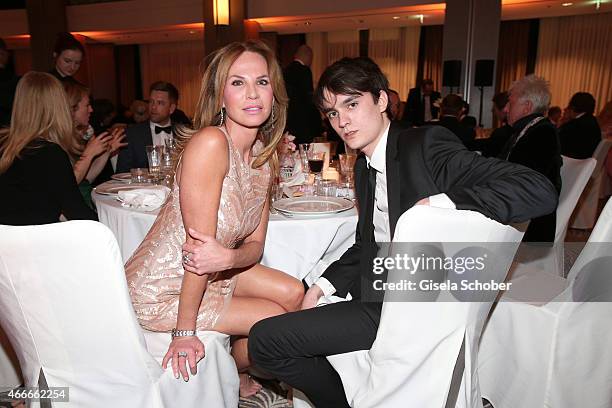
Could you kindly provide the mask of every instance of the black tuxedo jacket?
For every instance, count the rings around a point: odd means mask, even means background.
[[[596,119],[593,115],[585,113],[583,116],[569,121],[559,128],[559,138],[561,145],[561,154],[576,159],[586,159],[592,157],[595,150],[601,139],[601,130]]]
[[[386,169],[390,232],[393,237],[396,224],[401,214],[410,208],[420,199],[445,192],[458,209],[479,211],[486,216],[503,223],[522,222],[554,211],[557,205],[558,192],[548,179],[539,173],[526,167],[492,158],[485,158],[466,149],[456,136],[443,127],[435,126],[406,129],[392,122],[389,132],[386,149]],[[372,276],[372,259],[376,254],[370,250],[372,238],[364,231],[371,231],[372,214],[366,214],[365,205],[360,205],[354,245],[326,270],[323,275],[336,289],[338,296],[345,297],[349,291],[355,299],[361,296],[361,276]],[[355,165],[355,180],[356,196],[360,204],[366,202],[368,180],[365,156],[361,155]]]
[[[544,119],[531,127],[513,146],[507,146],[504,151],[511,149],[508,157],[508,161],[526,166],[545,176],[555,187],[558,194],[561,189],[561,180],[560,171],[562,163],[559,140],[555,127],[548,119]],[[553,242],[556,230],[556,209],[550,213],[532,219],[524,236],[523,242]],[[519,130],[516,130],[508,143],[513,144]]]
[[[150,126],[150,122],[146,121],[129,127],[126,130],[126,142],[129,144],[119,151],[116,169],[116,173],[129,172],[131,168],[148,168],[148,161],[145,146],[152,145],[153,141]]]
[[[424,100],[422,94],[421,87],[410,89],[403,115],[402,119],[408,126],[420,126],[425,123],[424,118],[425,113]],[[438,118],[439,108],[434,106],[434,102],[440,98],[440,93],[436,91],[433,91],[430,96],[430,106],[432,119]]]
[[[321,117],[313,101],[313,82],[311,69],[297,61],[294,61],[284,69],[284,78],[289,99],[286,128],[292,135],[296,136],[295,144],[312,142],[313,138],[321,135],[323,129]]]

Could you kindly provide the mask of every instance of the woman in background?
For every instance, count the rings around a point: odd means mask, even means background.
[[[67,32],[62,32],[58,34],[55,45],[53,54],[54,62],[54,68],[49,73],[53,75],[62,82],[79,82],[73,76],[79,71],[85,51],[83,46],[77,39]]]
[[[243,43],[233,43],[210,55],[203,78],[193,131],[187,131],[182,141],[184,149],[177,167],[174,188],[143,242],[126,264],[125,269],[135,311],[141,325],[148,330],[173,332],[173,338],[163,362],[164,367],[171,361],[174,374],[187,380],[189,376],[187,366],[195,373],[196,362],[204,356],[204,346],[195,331],[213,330],[237,337],[231,349],[240,375],[240,395],[244,397],[255,393],[262,387],[245,373],[250,364],[247,352],[247,336],[253,324],[264,318],[297,310],[301,303],[304,289],[300,281],[282,272],[260,265],[269,217],[269,196],[271,175],[277,172],[277,147],[285,128],[287,98],[281,71],[272,51],[261,41],[248,41]]]
[[[84,199],[89,206],[93,208],[91,200],[92,184],[108,164],[109,157],[117,153],[119,149],[128,143],[121,143],[125,136],[124,128],[115,128],[110,132],[104,132],[99,135],[86,135],[90,129],[89,120],[92,111],[88,88],[76,82],[65,82],[64,86],[71,109],[71,113],[74,125],[74,129],[70,153],[70,158],[73,165],[76,180]]]
[[[10,128],[0,131],[0,190],[3,194],[0,204],[0,224],[21,225],[44,224],[58,222],[61,213],[68,219],[97,219],[96,215],[85,203],[79,191],[68,153],[71,149],[71,143],[73,132],[73,124],[66,95],[59,81],[49,74],[38,72],[29,72],[19,81],[16,92]]]

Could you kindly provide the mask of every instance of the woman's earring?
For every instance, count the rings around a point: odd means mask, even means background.
[[[224,123],[225,117],[225,109],[226,108],[222,107],[219,115],[220,117],[219,127],[220,125],[221,127]]]

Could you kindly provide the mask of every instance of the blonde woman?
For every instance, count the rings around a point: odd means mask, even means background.
[[[90,126],[89,121],[92,110],[90,103],[89,88],[75,82],[64,82],[63,85],[66,92],[71,109],[71,114],[74,125],[73,137],[71,143],[70,157],[73,164],[74,173],[82,194],[88,205],[92,206],[91,200],[92,182],[100,175],[111,156],[117,153],[119,149],[128,144],[122,142],[125,137],[125,130],[121,128],[115,128],[110,132],[104,132],[99,135],[92,135],[88,140],[84,139]]]
[[[282,272],[265,267],[258,263],[263,251],[269,213],[269,194],[271,174],[276,172],[277,148],[285,127],[287,98],[281,71],[271,50],[262,42],[249,41],[231,44],[209,56],[196,112],[194,130],[183,137],[184,150],[177,168],[174,188],[147,236],[126,265],[127,277],[136,314],[143,328],[155,331],[173,331],[173,338],[163,362],[164,368],[170,360],[175,376],[188,380],[190,371],[194,374],[197,361],[205,355],[204,346],[196,335],[196,330],[215,330],[240,338],[233,343],[232,352],[241,376],[240,395],[247,396],[255,393],[261,388],[245,372],[249,366],[246,338],[252,325],[263,318],[297,310],[303,297],[303,287],[300,281]]]
[[[16,92],[10,128],[2,130],[0,134],[0,189],[4,197],[0,201],[0,224],[19,225],[43,224],[57,222],[61,213],[68,219],[96,219],[96,215],[85,203],[79,191],[67,152],[70,151],[73,126],[68,103],[65,93],[59,81],[48,73],[29,72],[19,81]]]

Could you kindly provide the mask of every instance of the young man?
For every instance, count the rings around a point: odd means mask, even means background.
[[[545,177],[524,167],[493,159],[487,159],[466,150],[460,141],[446,129],[438,126],[406,129],[388,119],[388,82],[376,64],[367,58],[344,58],[327,68],[321,77],[314,99],[347,145],[363,152],[355,166],[356,195],[359,201],[359,218],[354,245],[326,270],[321,278],[305,294],[301,311],[264,320],[254,325],[249,337],[250,357],[256,365],[304,392],[317,408],[348,407],[340,377],[328,362],[325,356],[352,351],[370,349],[377,333],[382,303],[362,301],[372,294],[372,260],[376,253],[376,242],[390,242],[397,222],[401,214],[416,204],[475,210],[501,222],[521,222],[552,211],[557,206],[557,192]],[[314,309],[319,298],[334,293],[344,298],[350,291],[352,300]]]
[[[126,140],[128,145],[119,152],[116,171],[117,173],[124,172],[129,172],[131,168],[148,168],[148,161],[145,146],[150,145],[164,145],[164,139],[173,137],[172,125],[170,117],[177,107],[179,95],[175,86],[167,82],[159,81],[152,84],[150,88],[149,103],[149,121],[148,121],[129,127],[126,132]]]

